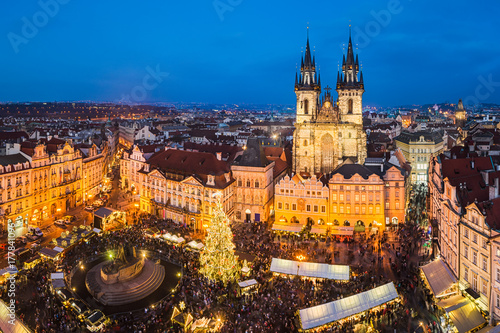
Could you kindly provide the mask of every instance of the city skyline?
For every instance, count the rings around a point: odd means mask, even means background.
[[[199,2],[195,11],[183,3],[168,4],[157,2],[132,7],[128,1],[118,8],[115,2],[86,7],[78,2],[55,0],[22,5],[14,4],[3,12],[4,18],[0,24],[5,37],[0,46],[0,60],[5,66],[0,80],[0,101],[65,101],[88,100],[133,103],[179,102],[279,104],[294,104],[293,82],[306,42],[307,27],[324,87],[335,85],[338,66],[345,52],[351,23],[353,42],[357,47],[366,85],[365,105],[390,106],[464,100],[465,103],[500,103],[498,45],[494,44],[493,12],[482,8],[468,7],[466,1],[435,3],[430,11],[427,2],[400,1],[376,2],[365,1],[355,8],[345,4],[312,6],[296,1],[288,2],[286,10],[280,5],[261,2],[228,1]],[[275,21],[279,15],[280,25]]]

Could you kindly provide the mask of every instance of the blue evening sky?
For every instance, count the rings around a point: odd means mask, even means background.
[[[294,77],[306,40],[306,26],[310,27],[310,42],[315,48],[323,86],[335,84],[337,67],[342,58],[342,44],[348,42],[348,26],[351,21],[353,41],[357,44],[365,81],[365,104],[387,106],[416,103],[455,102],[460,98],[473,102],[500,103],[500,81],[499,4],[497,0],[472,1],[389,0],[328,1],[198,0],[185,1],[75,0],[27,0],[4,2],[0,15],[0,101],[35,101],[80,100],[149,102],[268,103],[295,104]]]

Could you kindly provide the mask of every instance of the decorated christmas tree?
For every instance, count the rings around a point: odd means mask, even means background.
[[[215,212],[205,240],[205,247],[201,253],[200,258],[200,272],[211,281],[222,281],[225,286],[229,282],[235,279],[238,273],[237,262],[234,252],[233,236],[229,224],[229,220],[223,210],[223,207],[220,198],[218,194]]]

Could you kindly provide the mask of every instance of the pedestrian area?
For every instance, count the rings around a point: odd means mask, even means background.
[[[390,283],[377,287],[368,291],[364,292],[335,301],[308,308],[299,310],[299,317],[302,330],[308,330],[342,320],[371,309],[375,308],[398,298],[399,296],[394,285],[391,281]]]
[[[345,265],[333,265],[320,263],[304,262],[273,258],[271,264],[270,271],[274,273],[290,275],[296,275],[305,277],[326,279],[348,281],[350,276],[350,267]]]
[[[33,332],[25,326],[16,315],[13,321],[14,324],[9,323],[12,319],[10,316],[10,312],[7,306],[4,302],[0,300],[0,331],[8,333],[18,333]]]

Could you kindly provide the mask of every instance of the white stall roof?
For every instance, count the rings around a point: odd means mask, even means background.
[[[301,225],[287,225],[273,224],[272,229],[273,230],[283,231],[292,232],[300,232],[303,228],[303,226]]]
[[[51,280],[64,279],[64,273],[62,272],[54,272],[56,273],[51,273]]]
[[[389,283],[367,291],[335,301],[312,307],[300,310],[299,313],[302,329],[306,330],[320,326],[343,319],[381,305],[397,298],[398,295],[393,283]]]
[[[56,252],[60,252],[59,253],[64,251],[64,249],[60,247],[54,247],[53,250],[58,251]]]
[[[20,319],[16,316],[15,320],[13,325],[8,322],[11,320],[9,308],[7,306],[4,301],[0,300],[0,331],[4,332],[21,333],[31,333],[32,331],[24,325]]]
[[[451,287],[458,281],[455,278],[452,273],[441,259],[437,259],[430,263],[421,267],[422,270],[433,292],[436,297]]]
[[[303,262],[274,258],[273,257],[270,270],[273,272],[284,274],[321,278],[337,280],[349,280],[350,271],[349,266],[343,265],[332,265],[319,263]]]
[[[240,288],[243,288],[251,286],[258,284],[258,282],[254,279],[250,279],[252,280],[248,280],[240,282],[238,284]]]
[[[195,249],[201,250],[204,246],[200,241],[199,243],[193,240],[194,241],[192,241],[186,244],[189,246]]]
[[[97,228],[94,228],[93,231],[98,234],[102,232],[102,230]]]

